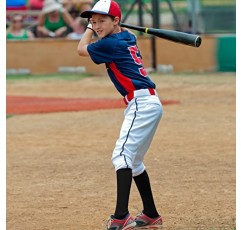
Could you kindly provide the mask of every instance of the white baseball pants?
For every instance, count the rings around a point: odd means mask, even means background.
[[[116,171],[123,168],[131,168],[133,176],[137,176],[144,172],[145,168],[143,161],[146,153],[150,145],[157,127],[162,116],[163,111],[161,103],[157,95],[142,95],[139,89],[138,96],[134,97],[129,103],[124,113],[125,116],[120,133],[119,139],[117,140],[116,145],[112,157],[112,161]],[[145,89],[141,91],[144,92]]]

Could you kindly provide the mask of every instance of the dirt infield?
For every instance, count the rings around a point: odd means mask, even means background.
[[[114,210],[116,197],[115,176],[111,161],[111,154],[117,138],[123,118],[123,108],[102,109],[91,111],[74,111],[34,114],[15,115],[7,120],[7,230],[90,230],[106,229],[101,224]],[[179,75],[151,76],[156,83],[159,96],[163,101],[168,100],[180,101],[182,103],[164,107],[164,114],[145,161],[153,187],[156,204],[164,219],[164,229],[211,229],[234,229],[236,212],[235,205],[236,198],[235,139],[235,92],[235,76],[231,74],[211,74],[207,75]],[[12,96],[71,99],[88,98],[92,100],[107,99],[120,102],[120,98],[108,78],[102,77],[92,77],[79,80],[71,81],[47,79],[30,80],[15,80],[7,81],[7,95]],[[140,199],[136,188],[133,182],[131,194],[129,211],[135,216],[142,208]]]
[[[58,98],[22,96],[7,96],[6,98],[7,106],[6,110],[8,114],[24,114],[43,113],[62,112],[71,111],[69,112],[78,111],[87,111],[105,109],[124,108],[127,106],[123,103],[123,99],[112,99],[108,98],[108,99],[104,98],[100,99],[90,98]],[[181,103],[179,101],[171,100],[163,100],[162,105],[175,104]]]

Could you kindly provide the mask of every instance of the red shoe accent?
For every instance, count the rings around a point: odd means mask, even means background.
[[[138,224],[135,226],[139,227],[146,226],[151,226],[149,227],[153,226],[153,227],[158,225],[161,226],[162,224],[162,217],[160,216],[156,218],[151,218],[144,214],[145,213],[141,213],[135,217],[136,224]]]
[[[107,226],[107,230],[129,230],[133,229],[136,225],[136,223],[133,217],[129,216],[131,215],[129,213],[126,218],[122,220],[116,219],[115,219],[112,215],[108,221]]]

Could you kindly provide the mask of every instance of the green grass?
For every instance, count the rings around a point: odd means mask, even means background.
[[[6,119],[10,118],[14,116],[13,114],[6,114]]]
[[[45,79],[52,79],[69,80],[71,81],[78,80],[88,77],[92,76],[92,74],[84,73],[86,74],[66,74],[60,73],[62,74],[50,74],[32,75],[6,75],[6,80],[25,80],[32,79],[30,80]]]

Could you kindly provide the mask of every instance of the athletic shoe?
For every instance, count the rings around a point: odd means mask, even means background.
[[[136,216],[135,219],[136,224],[136,228],[147,226],[149,227],[147,228],[160,228],[158,227],[162,226],[162,217],[160,216],[156,218],[151,218],[146,215],[142,212]]]
[[[132,229],[136,226],[136,222],[135,222],[133,217],[129,216],[131,215],[129,213],[125,218],[121,220],[117,219],[115,219],[113,215],[110,217],[107,223],[107,230],[128,230]]]

